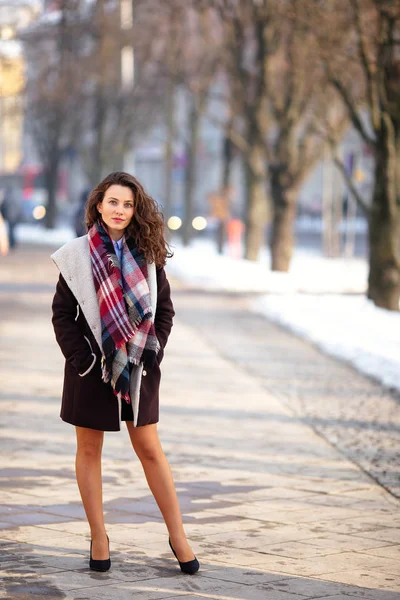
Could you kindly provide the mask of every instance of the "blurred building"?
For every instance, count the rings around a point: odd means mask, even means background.
[[[16,171],[22,162],[23,150],[23,97],[25,74],[25,69],[21,43],[18,39],[18,30],[28,25],[36,16],[41,7],[41,3],[36,0],[0,0],[0,174],[10,174]]]

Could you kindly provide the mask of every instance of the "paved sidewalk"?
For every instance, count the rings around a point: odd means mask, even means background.
[[[260,381],[267,392],[278,398],[288,407],[292,414],[311,426],[341,452],[358,465],[395,496],[400,499],[400,394],[363,375],[344,361],[337,360],[321,352],[317,348],[263,317],[247,310],[254,302],[254,295],[206,295],[182,290],[175,293],[180,318],[185,323],[199,330],[204,340],[212,344],[221,356]]]
[[[102,575],[88,571],[88,532],[74,477],[74,430],[58,418],[63,364],[50,324],[50,303],[57,271],[48,260],[49,250],[27,249],[0,260],[0,407],[1,413],[0,442],[3,458],[0,467],[0,566],[2,570],[0,598],[21,600],[27,598],[78,600],[134,599],[296,600],[318,598],[331,599],[400,600],[400,531],[399,502],[292,413],[288,406],[265,388],[261,379],[225,357],[203,333],[201,324],[191,326],[178,315],[183,298],[177,295],[178,314],[163,365],[160,436],[176,480],[186,529],[202,567],[196,577],[182,575],[168,547],[166,530],[137,460],[130,449],[126,431],[106,434],[103,465],[105,511],[113,562],[111,571]],[[282,361],[288,348],[275,348]]]

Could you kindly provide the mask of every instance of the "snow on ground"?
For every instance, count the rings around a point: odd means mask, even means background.
[[[217,291],[256,292],[260,293],[251,304],[252,310],[283,326],[316,345],[324,352],[348,362],[360,371],[377,379],[386,385],[400,390],[400,314],[376,308],[365,296],[368,268],[366,261],[361,259],[328,259],[298,250],[292,262],[290,273],[272,273],[269,269],[269,254],[265,251],[257,263],[217,255],[210,243],[200,242],[189,248],[175,247],[175,256],[168,262],[168,271],[181,279],[188,285]]]
[[[182,279],[188,285],[214,291],[248,292],[286,294],[295,292],[320,293],[365,293],[368,269],[366,262],[361,259],[325,259],[313,253],[297,249],[291,263],[290,273],[270,272],[270,257],[267,249],[262,252],[258,263],[240,259],[234,259],[226,255],[218,255],[213,244],[207,240],[199,240],[188,248],[183,248],[178,242],[173,248],[175,255],[168,263],[169,272]]]
[[[372,376],[388,386],[400,390],[400,314],[378,308],[364,296],[300,294],[296,293],[283,296],[274,294],[257,298],[253,303],[252,309],[260,314],[292,331],[304,339],[313,343],[326,353],[349,362],[362,373]]]
[[[270,259],[268,251],[264,249],[257,263],[217,254],[213,244],[206,240],[198,240],[189,248],[183,248],[179,242],[173,243],[174,257],[168,261],[168,272],[177,277],[190,287],[223,292],[244,292],[257,294],[251,304],[252,310],[289,329],[301,337],[315,344],[323,351],[348,362],[365,374],[373,376],[386,385],[400,390],[400,314],[376,308],[365,296],[368,268],[366,261],[362,259],[328,259],[304,250],[296,250],[289,273],[274,273],[269,270]],[[22,242],[61,245],[74,237],[73,229],[66,227],[49,231],[38,225],[18,225],[17,238]]]
[[[57,245],[61,247],[63,244],[75,237],[75,233],[72,227],[65,226],[49,230],[40,224],[19,224],[15,230],[17,241],[23,243],[43,244],[53,246]]]

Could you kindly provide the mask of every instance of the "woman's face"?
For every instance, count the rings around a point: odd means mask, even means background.
[[[117,242],[123,235],[125,230],[131,222],[134,212],[134,199],[132,190],[128,187],[114,184],[109,187],[105,193],[102,201],[97,204],[97,209],[101,215],[104,222],[107,226],[110,237]]]

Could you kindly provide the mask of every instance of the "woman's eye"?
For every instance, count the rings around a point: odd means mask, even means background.
[[[126,204],[125,207],[128,208],[133,208],[133,205],[131,204]]]

